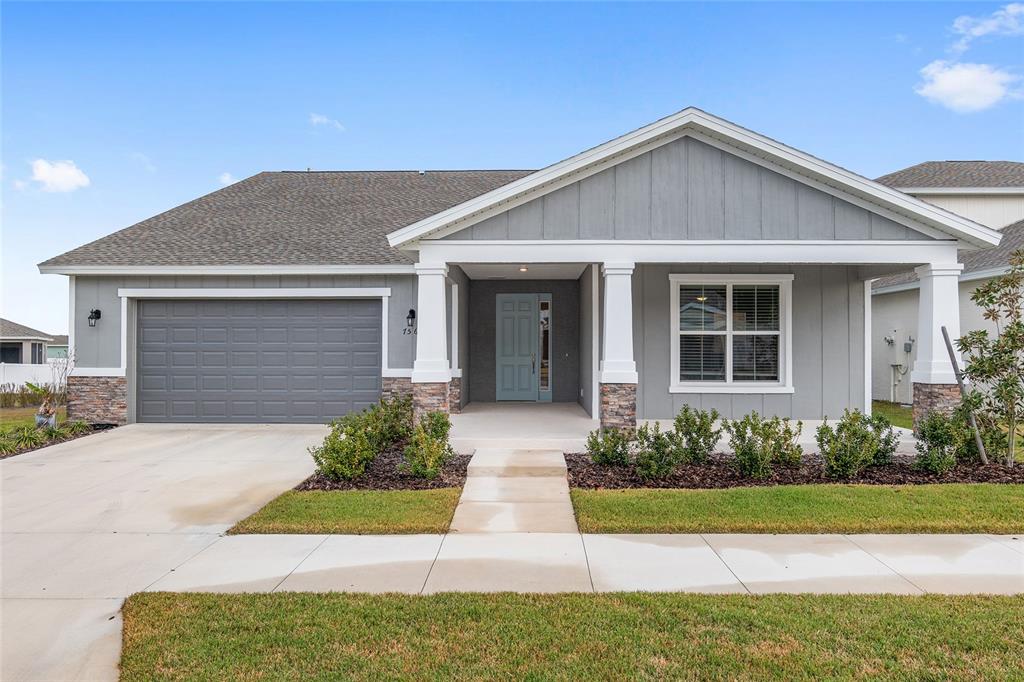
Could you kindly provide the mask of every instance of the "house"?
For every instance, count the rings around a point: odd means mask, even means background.
[[[0,362],[8,364],[44,364],[46,360],[47,345],[54,340],[50,335],[40,331],[6,319],[0,319]]]
[[[69,380],[69,411],[74,417],[103,422],[225,422],[321,421],[371,403],[381,395],[412,394],[415,410],[459,410],[470,401],[576,402],[604,426],[632,426],[637,419],[670,418],[684,404],[717,409],[728,418],[753,411],[813,420],[870,405],[870,280],[914,267],[920,279],[918,353],[911,375],[920,409],[950,407],[956,387],[938,328],[959,329],[957,253],[996,246],[1000,232],[694,108],[689,108],[540,170],[261,173],[40,264],[41,271],[70,277],[70,346],[78,364]]]
[[[47,347],[47,359],[59,359],[68,358],[68,335],[52,335],[53,340]]]
[[[1007,271],[1010,256],[1015,250],[1024,249],[1024,163],[1005,161],[933,161],[916,165],[878,178],[879,182],[1002,232],[1003,238],[999,246],[990,250],[961,252],[959,260],[963,267],[959,280],[959,305],[962,331],[981,329],[994,330],[994,325],[982,317],[983,311],[972,302],[971,295],[978,286]],[[874,282],[872,293],[872,393],[874,398],[908,404],[912,401],[910,373],[918,351],[917,337],[918,279],[913,271],[880,278]]]

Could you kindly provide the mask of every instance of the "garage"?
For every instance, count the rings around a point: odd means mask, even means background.
[[[322,422],[375,403],[380,397],[382,356],[380,299],[305,299],[171,300],[149,299],[138,301],[136,359],[136,417],[139,422],[257,423]]]

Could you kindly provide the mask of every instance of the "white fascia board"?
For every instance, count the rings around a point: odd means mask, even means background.
[[[899,241],[733,240],[700,241],[672,240],[629,241],[625,240],[529,240],[507,241],[473,240],[421,241],[420,254],[424,260],[447,262],[496,263],[567,263],[578,262],[597,263],[627,260],[638,263],[733,263],[888,264],[955,263],[957,258],[957,241]]]
[[[1005,274],[1010,270],[1009,266],[998,267],[963,273],[959,278],[959,282],[968,282],[982,280],[1000,276]],[[919,280],[892,285],[890,286],[881,287],[872,290],[871,295],[879,295],[919,289],[920,284]]]
[[[363,275],[414,274],[414,264],[394,264],[386,265],[273,265],[171,266],[142,266],[66,265],[38,266],[41,274],[86,275],[102,276],[107,275],[166,276],[174,275],[189,276],[215,276],[236,275],[240,276],[269,275]]]
[[[0,341],[10,342],[25,341],[37,341],[49,343],[53,341],[52,337],[30,336],[0,336]],[[23,364],[29,364],[28,362]]]
[[[916,195],[1024,195],[1024,187],[899,187],[898,190],[904,193]]]
[[[122,377],[126,376],[126,369],[123,367],[75,367],[70,371],[70,376],[81,377]]]
[[[260,299],[273,298],[281,299],[290,298],[372,298],[387,297],[391,295],[391,288],[118,288],[118,296],[124,298],[151,298],[174,299],[208,298],[227,299],[256,298]]]
[[[597,171],[601,162],[625,160],[628,154],[654,142],[661,144],[688,134],[703,133],[778,164],[793,169],[803,175],[899,213],[949,236],[975,246],[998,245],[999,232],[897,190],[880,184],[771,139],[694,108],[687,109],[555,164],[389,234],[387,239],[392,247],[401,247],[452,226],[465,226],[535,197],[542,190],[549,191]]]

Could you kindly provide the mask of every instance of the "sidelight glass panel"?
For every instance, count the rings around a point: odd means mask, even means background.
[[[723,335],[680,335],[679,360],[680,381],[725,381],[725,345],[727,337]]]
[[[733,338],[733,380],[737,382],[779,381],[779,335],[738,335]]]
[[[540,329],[540,346],[539,389],[542,391],[549,391],[551,387],[550,364],[550,341],[551,302],[547,301],[541,301],[539,313]]]
[[[726,327],[726,286],[722,285],[705,286],[697,285],[681,285],[679,291],[679,331],[724,331]]]

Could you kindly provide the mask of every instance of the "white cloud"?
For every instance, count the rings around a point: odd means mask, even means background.
[[[960,16],[954,20],[952,28],[953,32],[962,37],[951,47],[955,53],[960,54],[966,51],[974,40],[990,35],[997,36],[1017,36],[1024,35],[1024,3],[1010,3],[989,15],[980,17]]]
[[[46,192],[70,192],[90,185],[90,178],[70,160],[49,161],[44,159],[37,159],[31,162],[32,172],[32,180],[40,184],[42,190]]]
[[[314,113],[309,114],[309,123],[314,126],[323,126],[332,127],[339,131],[344,131],[345,129],[344,125],[339,121],[328,117],[322,114]]]
[[[920,70],[924,81],[915,88],[916,93],[955,112],[968,113],[985,110],[1008,98],[1020,96],[1010,88],[1020,77],[987,64],[959,63],[942,60],[935,60]]]
[[[221,185],[228,186],[238,181],[231,173],[227,172],[222,172],[218,177],[218,181]]]

